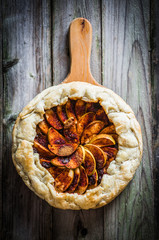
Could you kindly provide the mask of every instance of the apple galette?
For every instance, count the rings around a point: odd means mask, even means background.
[[[120,97],[110,90],[105,88],[91,85],[87,83],[74,82],[52,87],[45,90],[41,93],[28,104],[19,115],[15,124],[13,132],[13,161],[18,172],[28,187],[52,206],[64,209],[87,209],[100,207],[108,203],[116,197],[126,186],[133,176],[140,162],[142,151],[142,141],[140,127],[131,109]]]

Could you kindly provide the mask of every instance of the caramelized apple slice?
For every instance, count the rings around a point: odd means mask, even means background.
[[[75,114],[73,104],[73,100],[72,102],[69,98],[66,104],[66,113],[68,118],[73,117],[75,119],[75,123],[77,123],[77,119]]]
[[[96,120],[100,120],[104,122],[106,126],[109,122],[108,118],[103,108],[102,107],[99,109],[98,110],[96,113],[95,118]]]
[[[118,134],[114,133],[115,134],[110,134],[108,135],[112,136],[115,141],[118,142]]]
[[[64,124],[67,119],[67,115],[65,109],[65,105],[58,105],[57,108],[57,114],[62,123]]]
[[[55,155],[62,156],[68,156],[72,154],[76,149],[78,146],[78,144],[74,143],[68,143],[64,137],[58,132],[53,128],[50,128],[48,132],[48,138],[50,145],[48,145],[49,150],[55,154]]]
[[[98,177],[97,170],[95,170],[95,171],[92,175],[88,177],[88,189],[92,189],[96,187],[98,182]]]
[[[63,172],[65,168],[60,168],[55,166],[51,166],[51,167],[47,169],[51,175],[52,175],[54,179]]]
[[[85,113],[86,105],[86,102],[82,100],[77,100],[75,106],[75,110],[78,121]]]
[[[56,129],[59,130],[63,128],[63,127],[60,121],[57,116],[57,115],[53,109],[48,109],[50,110],[47,110],[45,114],[47,122]]]
[[[80,178],[80,172],[79,168],[76,168],[74,172],[74,176],[73,180],[71,184],[67,190],[68,193],[73,193],[78,185]]]
[[[53,128],[51,127],[48,132],[48,140],[50,144],[50,145],[59,144],[59,145],[66,144],[67,142],[65,138],[57,131]]]
[[[96,168],[96,163],[95,159],[93,155],[89,150],[85,148],[85,155],[84,164],[83,164],[87,175],[89,176],[93,174],[95,172]]]
[[[42,156],[52,157],[56,156],[51,152],[49,151],[48,146],[48,142],[46,138],[46,136],[41,135],[37,135],[39,136],[35,137],[34,142],[34,148],[36,148],[37,152]]]
[[[97,169],[100,169],[104,167],[106,163],[107,157],[107,155],[101,150],[103,149],[101,149],[97,146],[92,144],[88,144],[84,146],[93,154],[93,155],[96,161],[96,165]]]
[[[110,125],[108,126],[101,131],[100,133],[103,134],[116,133],[115,130],[115,126],[114,125]]]
[[[62,171],[61,174],[58,175],[55,179],[55,188],[58,190],[63,192],[67,190],[67,189],[71,184],[73,180],[74,176],[74,171],[70,169],[66,169]]]
[[[109,157],[114,157],[115,158],[117,154],[118,150],[117,149],[112,147],[107,147],[105,146],[100,148],[105,152],[105,154],[106,152]]]
[[[44,120],[42,121],[41,121],[38,125],[40,129],[43,133],[47,135],[49,128],[49,127],[48,123]]]
[[[64,144],[60,144],[62,145],[57,144],[51,145],[53,146],[49,145],[48,146],[49,150],[55,154],[55,155],[60,156],[68,156],[74,153],[78,146],[78,144],[72,144],[74,143],[70,144],[72,143],[68,143]]]
[[[81,144],[85,144],[89,142],[90,142],[90,141],[95,135],[99,133],[104,126],[105,124],[104,122],[97,120],[92,122],[85,128],[85,130],[83,132],[81,139]]]
[[[80,168],[80,179],[77,187],[75,191],[75,193],[82,194],[86,191],[88,184],[88,178],[85,170],[81,165]]]
[[[108,157],[108,159],[104,168],[105,169],[105,173],[107,173],[107,170],[110,164],[115,158],[113,157]]]
[[[64,135],[68,142],[72,142],[75,143],[79,142],[79,138],[77,132],[75,121],[73,117],[69,118],[69,119],[65,121],[64,126],[64,132],[63,130]]]
[[[86,126],[91,122],[92,122],[93,119],[95,115],[95,113],[91,112],[87,112],[89,113],[84,114],[79,120],[77,124],[77,132],[79,135],[80,137],[82,133]]]
[[[57,167],[66,167],[66,165],[69,161],[69,157],[56,157],[51,160],[51,164]]]
[[[85,154],[85,152],[82,146],[79,146],[77,150],[76,149],[75,153],[68,157],[56,157],[51,160],[51,163],[56,166],[60,167],[64,167],[64,166],[70,169],[74,169],[80,166],[84,160]]]
[[[99,103],[87,102],[86,105],[86,112],[92,112],[96,113],[100,107],[100,104]]]
[[[115,141],[112,136],[111,136],[107,134],[99,134],[96,136],[92,139],[91,139],[90,143],[96,145],[100,147],[104,146],[108,146],[115,145]]]
[[[83,147],[81,146],[79,146],[74,154],[71,155],[69,161],[66,165],[67,168],[74,169],[80,166],[84,160],[85,156],[85,151]]]

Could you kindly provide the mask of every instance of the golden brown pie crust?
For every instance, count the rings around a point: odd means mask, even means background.
[[[13,140],[12,155],[14,164],[19,174],[22,178],[26,185],[40,197],[45,200],[51,205],[58,208],[67,209],[82,209],[97,208],[107,204],[115,198],[126,186],[132,178],[138,166],[139,166],[142,154],[142,138],[139,124],[136,119],[132,110],[119,96],[109,89],[92,85],[87,83],[77,82],[74,82],[51,87],[45,90],[35,97],[23,110],[19,115],[16,121],[13,131]],[[114,124],[118,138],[118,152],[115,160],[111,162],[107,170],[108,174],[104,174],[100,185],[93,189],[88,190],[82,195],[57,192],[54,187],[54,180],[50,173],[45,168],[41,166],[38,153],[33,153],[33,144],[36,133],[36,125],[43,120],[43,115],[46,110],[58,105],[65,104],[69,98],[74,100],[81,99],[87,102],[99,102],[105,111],[110,121]]]

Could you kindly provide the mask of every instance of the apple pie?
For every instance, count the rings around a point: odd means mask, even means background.
[[[51,205],[58,208],[67,209],[87,209],[100,207],[112,201],[126,186],[132,178],[140,162],[142,154],[142,139],[140,127],[131,108],[117,95],[109,89],[85,83],[77,82],[73,82],[51,87],[45,90],[34,98],[23,110],[19,115],[16,121],[13,131],[13,146],[12,151],[13,161],[16,168],[26,185],[40,197],[45,200]]]

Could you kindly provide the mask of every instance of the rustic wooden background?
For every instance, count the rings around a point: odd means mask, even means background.
[[[158,225],[159,221],[159,90],[159,2],[155,0],[60,0],[53,1],[49,0],[0,0],[0,7],[0,63],[0,105],[1,109],[0,118],[0,194],[0,201],[1,225],[0,239],[7,240],[70,240],[75,239],[98,240],[102,239],[109,240],[148,240],[159,239]],[[33,194],[24,184],[16,172],[11,159],[12,128],[17,115],[28,102],[38,93],[49,86],[58,84],[68,75],[70,64],[68,38],[69,23],[76,17],[85,17],[91,22],[93,29],[91,64],[92,74],[98,82],[112,89],[127,101],[134,111],[141,125],[143,135],[144,149],[143,160],[135,175],[133,180],[121,194],[109,205],[96,210],[80,211],[66,211],[53,208]]]

